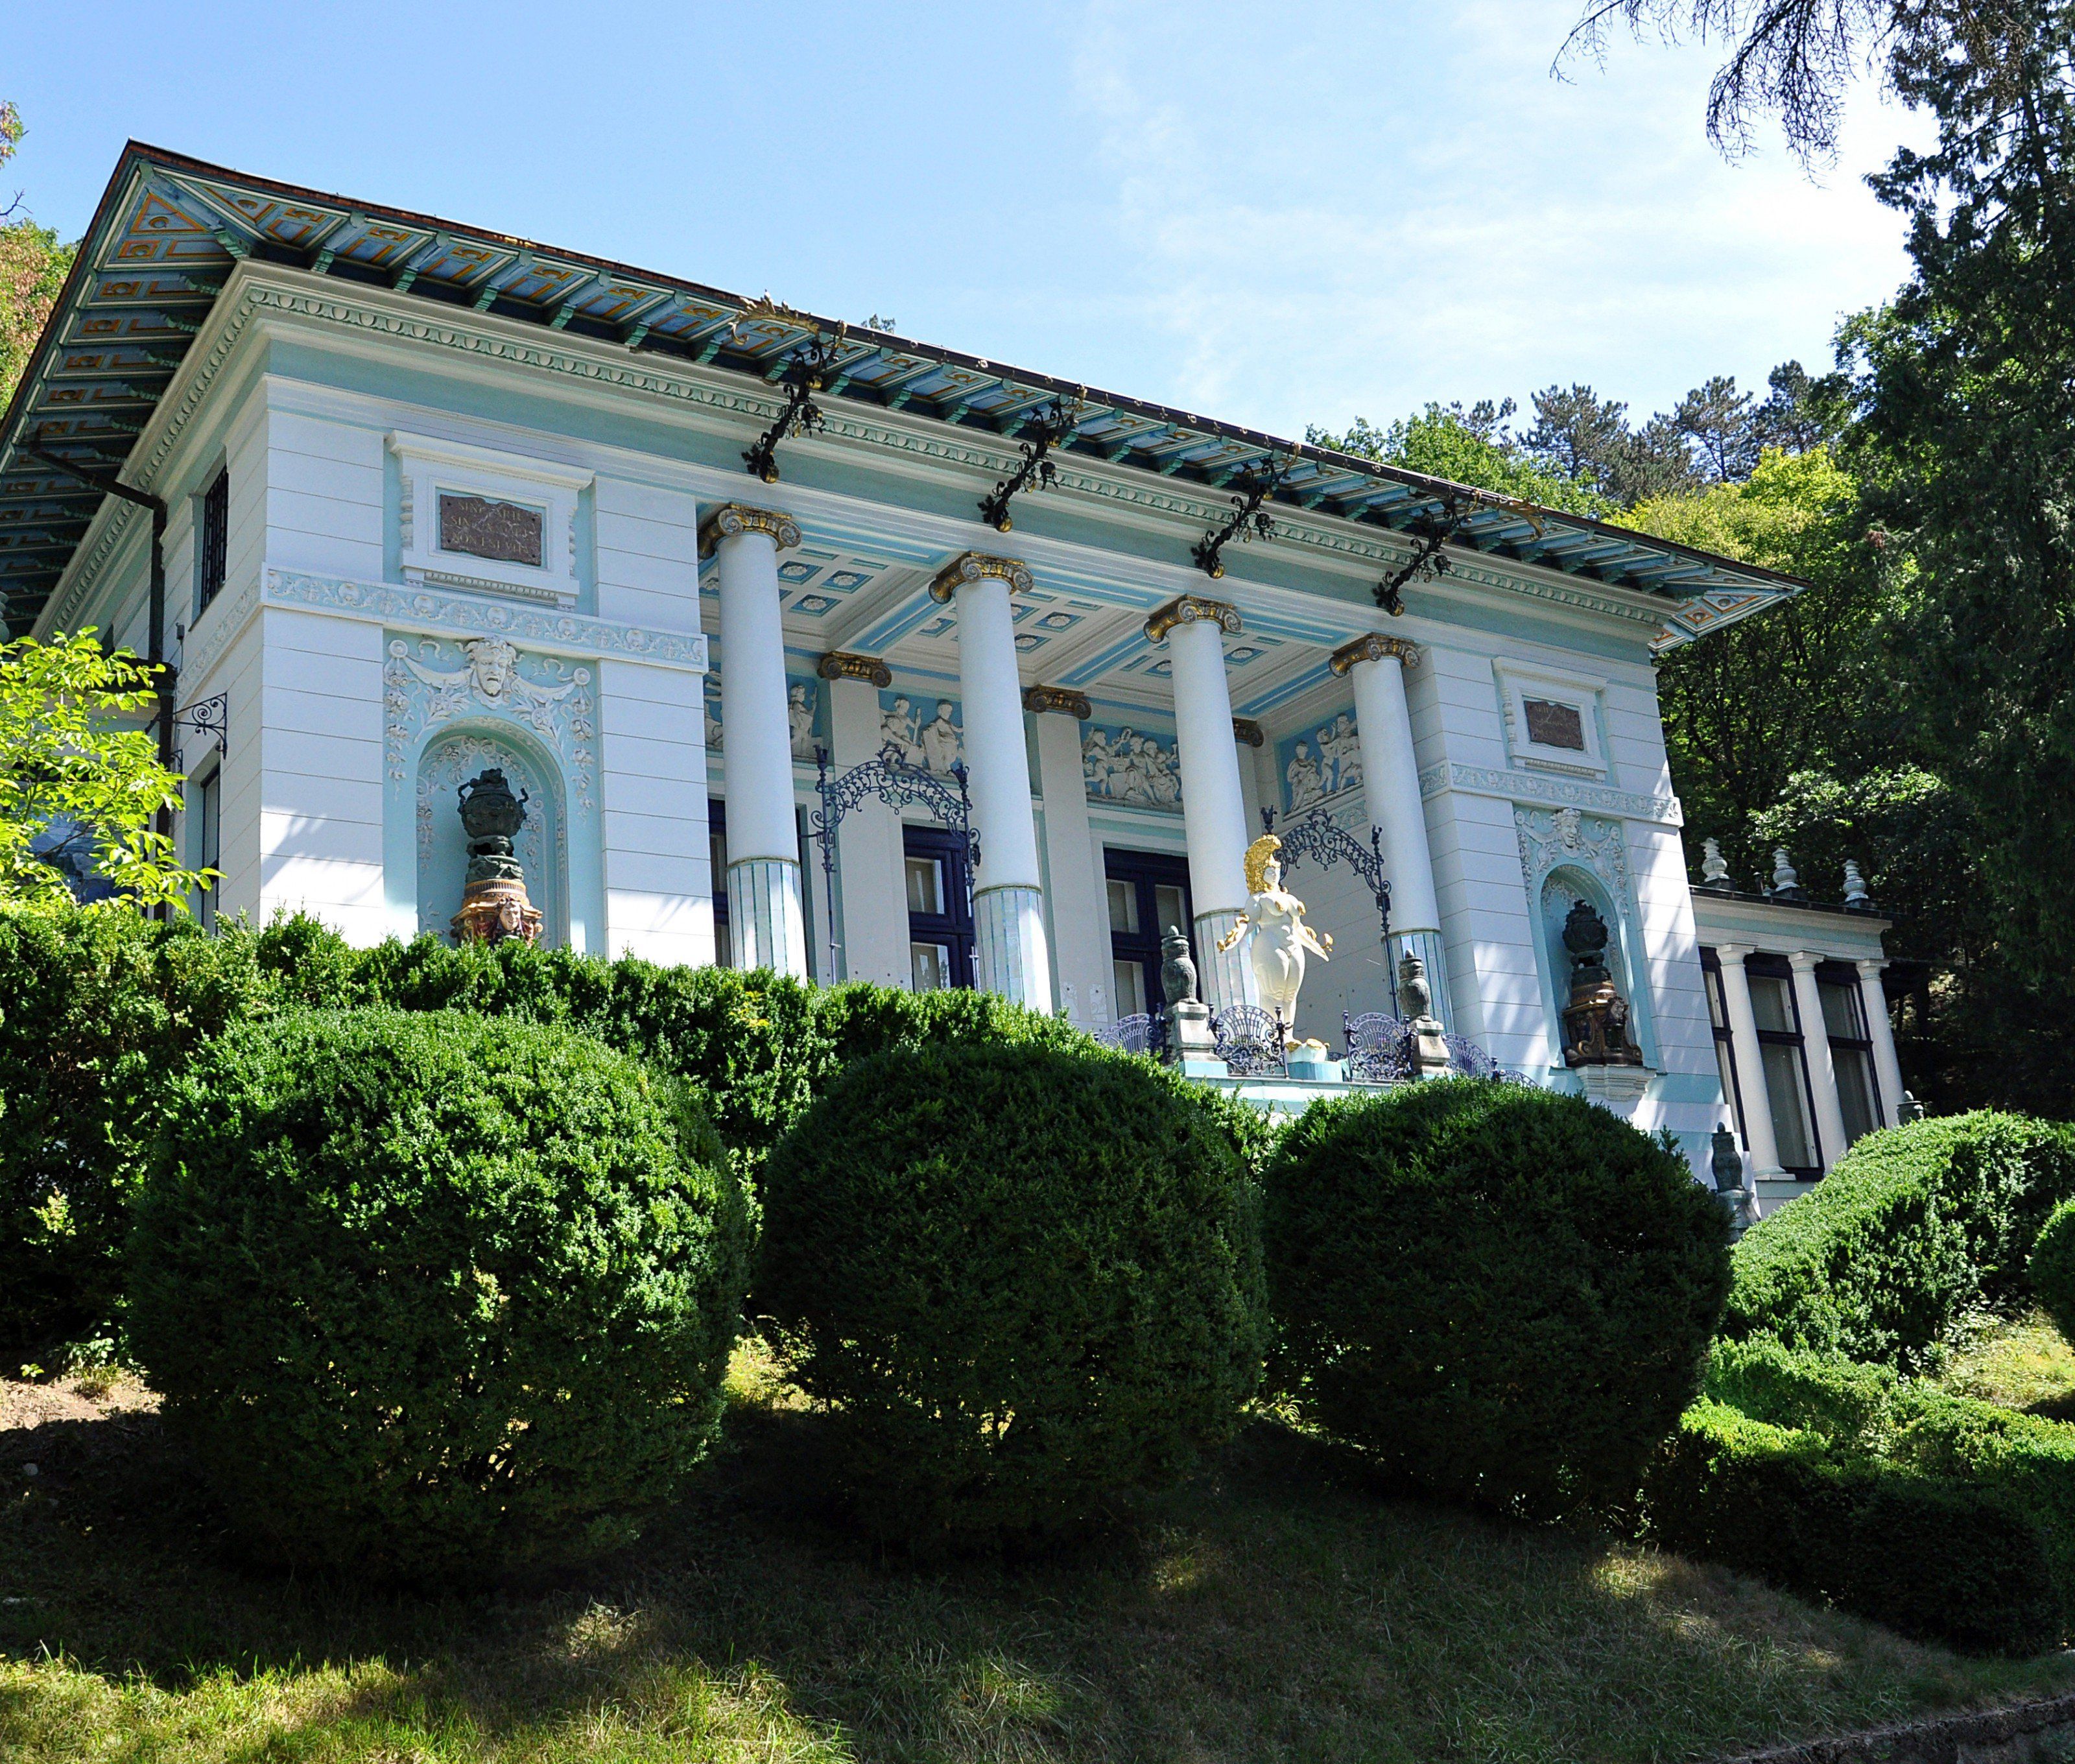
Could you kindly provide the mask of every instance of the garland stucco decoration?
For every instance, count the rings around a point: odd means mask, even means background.
[[[1587,816],[1576,807],[1565,806],[1550,810],[1515,805],[1514,813],[1523,875],[1532,901],[1543,879],[1554,869],[1567,866],[1585,869],[1599,878],[1626,914],[1630,889],[1630,874],[1621,822],[1617,819]]]
[[[1535,774],[1443,762],[1422,769],[1418,777],[1423,799],[1452,789],[1471,793],[1593,810],[1613,816],[1677,826],[1683,825],[1683,809],[1676,796],[1652,797]]]
[[[553,657],[524,652],[500,638],[472,640],[457,644],[423,637],[415,645],[400,636],[388,641],[384,672],[385,748],[388,776],[397,782],[408,780],[412,760],[425,739],[457,718],[503,720],[526,727],[557,758],[565,771],[574,808],[586,814],[595,810],[596,727],[592,670]]]

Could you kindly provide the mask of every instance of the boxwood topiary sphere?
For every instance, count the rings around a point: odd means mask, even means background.
[[[794,1377],[811,1396],[833,1404],[837,1460],[862,1519],[882,1534],[925,1551],[1056,1535],[1122,1498],[1172,1484],[1229,1435],[1258,1377],[1265,1317],[1254,1192],[1223,1131],[1171,1080],[1136,1059],[1029,1046],[967,1045],[888,1051],[853,1065],[781,1144],[766,1171],[759,1309],[769,1314]]]
[[[2063,1336],[2075,1343],[2075,1200],[2063,1201],[2051,1214],[2038,1235],[2030,1258],[2029,1277],[2036,1298]]]
[[[1264,1240],[1280,1340],[1279,1378],[1307,1419],[1373,1456],[1398,1480],[1445,1497],[1536,1516],[1633,1494],[1646,1459],[1694,1395],[1729,1282],[1726,1215],[1675,1153],[1584,1099],[1514,1085],[1454,1079],[1425,1083],[1370,1099],[1316,1104],[1286,1137],[1264,1175]]]
[[[700,1105],[680,1086],[577,1033],[510,1019],[371,1011],[309,1014],[235,1029],[205,1051],[174,1091],[169,1128],[139,1201],[131,1244],[132,1339],[175,1427],[234,1508],[254,1552],[269,1559],[427,1580],[569,1560],[631,1538],[636,1515],[669,1495],[710,1439],[748,1265],[743,1203]]]

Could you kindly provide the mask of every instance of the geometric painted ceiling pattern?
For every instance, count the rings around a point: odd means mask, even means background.
[[[435,218],[278,184],[133,143],[126,148],[0,432],[0,616],[10,634],[26,630],[64,571],[102,498],[51,460],[105,478],[118,474],[233,267],[247,257],[409,294],[431,304],[484,312],[772,384],[802,351],[819,343],[835,351],[822,393],[1011,440],[1057,397],[1079,400],[1079,420],[1054,454],[1103,462],[1220,492],[1253,467],[1288,462],[1274,502],[1373,527],[1419,532],[1460,501],[1460,486],[873,330],[859,329],[683,280]],[[1796,591],[1795,580],[1586,519],[1524,507],[1480,504],[1455,528],[1452,545],[1650,594],[1664,600],[1668,641],[1681,641]],[[789,609],[805,616],[829,615],[857,586],[824,566],[791,582]],[[1025,619],[1018,636],[1045,640],[1049,627]]]

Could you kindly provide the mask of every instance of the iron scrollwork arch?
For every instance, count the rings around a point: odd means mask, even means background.
[[[810,834],[819,844],[826,898],[830,901],[828,976],[833,984],[838,951],[834,914],[835,834],[845,814],[874,798],[896,810],[917,805],[923,807],[958,838],[967,854],[963,880],[968,921],[973,918],[973,886],[980,859],[980,839],[971,825],[967,769],[962,761],[952,767],[950,784],[942,776],[905,761],[895,743],[888,743],[877,756],[831,779],[827,748],[816,747],[818,806],[810,814]]]

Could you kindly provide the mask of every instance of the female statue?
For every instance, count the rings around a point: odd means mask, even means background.
[[[1294,1033],[1297,998],[1303,983],[1307,950],[1323,961],[1329,959],[1332,938],[1315,932],[1305,921],[1303,902],[1281,888],[1282,867],[1274,855],[1282,847],[1279,839],[1266,834],[1249,846],[1244,861],[1252,911],[1244,913],[1217,946],[1223,953],[1245,938],[1251,938],[1250,960],[1263,1008],[1280,1017],[1288,1033]]]

